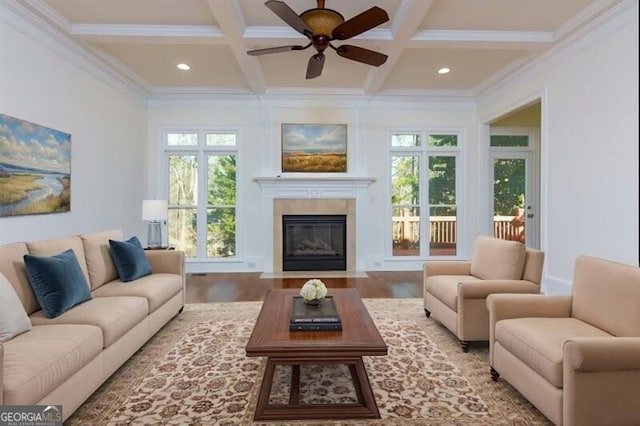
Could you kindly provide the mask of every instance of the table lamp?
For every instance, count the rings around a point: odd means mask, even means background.
[[[148,228],[148,247],[157,248],[162,246],[162,240],[161,221],[166,221],[168,217],[168,205],[167,200],[143,200],[142,209],[142,220],[149,221]]]

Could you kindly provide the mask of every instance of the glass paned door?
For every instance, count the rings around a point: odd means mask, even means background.
[[[538,241],[535,186],[533,152],[493,152],[492,157],[493,227],[493,233],[496,238],[519,241],[531,247],[538,247]]]

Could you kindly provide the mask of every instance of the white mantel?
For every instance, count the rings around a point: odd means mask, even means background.
[[[341,206],[338,215],[347,213],[347,244],[352,246],[347,252],[347,270],[351,272],[364,270],[365,258],[358,254],[365,251],[357,249],[365,243],[363,239],[368,228],[365,205],[369,201],[368,194],[368,188],[375,178],[363,176],[332,176],[284,175],[286,176],[256,177],[253,179],[261,186],[262,200],[262,207],[259,213],[264,232],[262,240],[262,266],[264,272],[272,272],[280,268],[281,258],[281,225],[277,219],[281,216],[281,212],[276,213],[274,207],[276,203],[281,206],[283,201],[288,206],[300,206],[292,209],[322,210],[326,214],[335,214],[329,211],[335,206]],[[291,214],[301,214],[297,212]]]
[[[281,198],[358,198],[364,196],[369,185],[376,180],[372,177],[354,176],[310,176],[289,175],[291,176],[255,177],[254,180],[260,184],[264,198],[276,199]]]

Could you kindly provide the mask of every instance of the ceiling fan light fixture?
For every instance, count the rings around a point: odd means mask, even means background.
[[[329,36],[336,27],[344,22],[344,17],[339,13],[331,9],[322,8],[322,9],[317,8],[308,10],[302,13],[300,17],[313,31],[313,35],[322,35]]]
[[[190,70],[191,67],[188,64],[184,63],[179,63],[178,65],[177,63],[177,68],[184,71]]]
[[[444,68],[440,68],[438,71],[439,74],[446,74],[450,72],[451,71],[450,68],[446,67],[442,67]]]

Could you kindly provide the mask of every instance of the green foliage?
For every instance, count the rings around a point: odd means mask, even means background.
[[[419,202],[419,182],[420,177],[419,168],[419,156],[397,156],[392,158],[392,192],[391,197],[393,205],[417,205]]]
[[[208,203],[207,228],[208,256],[219,257],[227,257],[234,256],[236,252],[236,212],[235,208],[237,191],[236,178],[236,159],[235,155],[209,156],[208,179]]]
[[[525,160],[521,159],[499,159],[494,162],[494,211],[496,215],[504,215],[506,216],[513,215],[515,207],[524,207],[525,181]]]
[[[456,204],[456,184],[455,179],[456,175],[455,170],[455,157],[451,156],[429,156],[429,205],[447,205]]]

